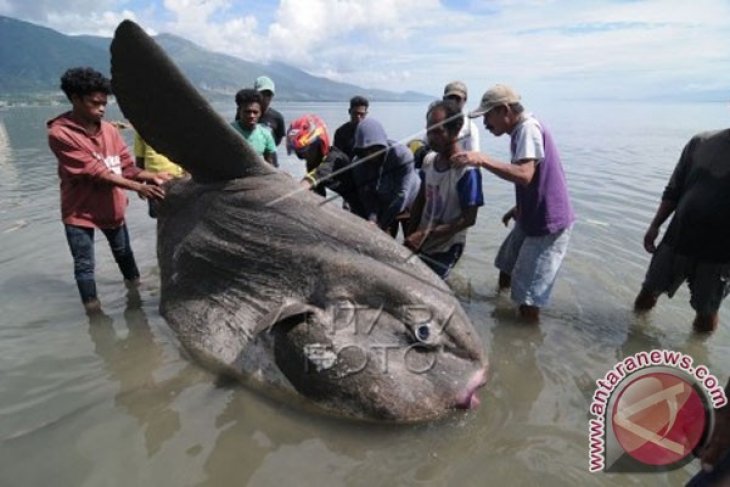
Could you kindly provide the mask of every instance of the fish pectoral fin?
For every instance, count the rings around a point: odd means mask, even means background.
[[[273,310],[262,318],[257,325],[253,332],[254,336],[260,333],[272,330],[275,326],[288,323],[292,324],[296,324],[306,320],[317,312],[317,308],[308,304],[300,302],[291,302],[293,303],[284,304]]]

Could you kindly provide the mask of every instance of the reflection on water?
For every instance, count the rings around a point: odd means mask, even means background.
[[[526,324],[518,319],[514,310],[505,308],[495,308],[491,315],[496,324],[491,328],[493,343],[498,344],[499,348],[492,347],[490,357],[491,366],[495,375],[503,371],[514,371],[519,373],[518,377],[507,377],[507,381],[519,381],[521,387],[510,396],[510,401],[520,405],[520,409],[512,410],[521,417],[512,417],[511,419],[520,423],[527,422],[540,414],[532,411],[536,401],[545,386],[537,355],[544,341],[544,331],[538,326]]]
[[[514,202],[513,187],[485,173],[484,180],[485,203],[450,283],[486,344],[491,380],[481,392],[482,407],[436,424],[402,427],[352,423],[313,415],[262,397],[236,385],[223,385],[188,359],[158,313],[159,291],[155,252],[155,221],[147,217],[145,203],[131,197],[127,215],[132,242],[143,279],[139,300],[128,297],[107,247],[97,244],[97,279],[106,314],[87,320],[79,303],[59,214],[56,164],[46,145],[44,122],[59,108],[5,109],[0,114],[0,373],[0,486],[56,485],[172,485],[436,485],[682,485],[698,467],[696,461],[678,471],[650,476],[588,474],[588,410],[597,380],[624,357],[646,349],[667,348],[687,353],[725,381],[730,365],[730,309],[723,305],[719,332],[703,340],[692,335],[687,288],[680,289],[673,300],[662,299],[653,312],[638,317],[630,310],[650,257],[641,249],[641,239],[684,142],[696,131],[727,125],[726,107],[635,105],[586,107],[564,104],[531,108],[550,123],[561,152],[578,218],[569,250],[555,286],[552,302],[538,327],[521,324],[507,295],[496,292],[497,273],[491,262],[508,230],[498,220]],[[423,128],[424,105],[375,103],[370,109],[395,139]],[[346,119],[347,104],[278,104],[287,119],[306,112],[320,113],[332,128]],[[481,132],[484,151],[505,159],[508,143]],[[282,149],[278,155],[284,169],[298,177],[304,166]],[[122,118],[111,106],[109,119]]]
[[[114,397],[115,403],[137,419],[140,428],[144,431],[145,441],[148,457],[158,452],[163,443],[173,437],[180,427],[179,413],[170,408],[176,396],[189,385],[190,375],[185,370],[171,378],[156,380],[153,373],[163,364],[163,348],[155,339],[145,314],[136,302],[138,298],[132,296],[130,305],[125,309],[123,316],[128,331],[126,337],[120,339],[113,325],[114,320],[103,312],[90,317],[88,330],[97,355],[102,358],[110,380],[119,383],[119,390]]]
[[[2,119],[0,119],[0,167],[4,168],[9,165],[10,155],[10,143],[6,128],[4,123]]]
[[[0,115],[0,187],[4,186],[8,188],[16,187],[17,183],[17,175],[14,166],[11,162],[12,158],[12,149],[10,143],[10,139],[1,113]],[[11,204],[11,194],[7,191],[0,191],[0,212],[4,212],[7,207]],[[6,225],[1,225],[0,231],[8,232],[7,228],[2,228]]]

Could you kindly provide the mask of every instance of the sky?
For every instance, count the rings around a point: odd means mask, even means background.
[[[468,83],[470,104],[476,105],[483,92],[495,83],[507,83],[536,97],[559,99],[582,98],[637,100],[671,97],[681,98],[716,91],[730,102],[730,0],[277,0],[155,0],[0,0],[0,14],[39,24],[66,34],[112,35],[116,25],[125,18],[134,20],[152,34],[171,33],[188,39],[205,48],[256,62],[282,61],[316,75],[365,87],[399,91],[412,90],[439,96],[447,82],[458,79]]]

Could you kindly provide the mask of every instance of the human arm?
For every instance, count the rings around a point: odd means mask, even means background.
[[[378,196],[374,188],[377,182],[378,176],[378,169],[372,165],[371,161],[364,161],[356,157],[353,161],[352,175],[356,193],[360,206],[358,214],[367,221],[373,223],[377,222],[378,208]]]
[[[167,173],[155,173],[144,169],[140,170],[133,162],[124,142],[120,138],[117,142],[120,148],[119,155],[122,175],[117,175],[113,171],[100,175],[100,179],[117,186],[132,190],[138,193],[139,196],[146,199],[164,199],[164,190],[158,186],[171,179],[171,175]],[[150,183],[148,184],[139,184],[141,183]]]
[[[98,175],[97,179],[119,187],[137,192],[141,198],[159,200],[164,199],[165,193],[163,189],[158,184],[162,182],[157,175],[145,171],[139,172],[135,180],[126,178],[111,171],[107,171]],[[145,180],[154,184],[144,184]]]
[[[143,170],[135,177],[136,180],[145,182],[157,185],[161,185],[170,180],[174,178],[172,175],[166,172],[154,172]]]
[[[306,184],[310,189],[319,185],[323,185],[335,191],[338,191],[338,179],[332,175],[338,165],[341,169],[349,164],[349,159],[342,153],[336,153],[340,151],[333,150],[313,169],[306,174],[302,180],[302,184]]]
[[[417,251],[422,245],[424,237],[423,232],[418,231],[425,203],[425,186],[422,181],[419,191],[411,208],[411,213],[408,226],[405,231],[405,236],[404,245],[412,250]]]
[[[513,207],[505,213],[502,217],[502,223],[506,226],[508,226],[510,220],[516,218],[517,206]]]
[[[276,157],[275,158],[276,154],[275,152],[264,152],[263,157],[265,161],[275,167],[278,167],[278,161]]]
[[[692,157],[694,144],[696,139],[692,139],[685,147],[675,168],[664,190],[660,204],[643,238],[643,244],[646,251],[653,254],[656,250],[655,243],[662,225],[674,212],[681,197]]]
[[[412,201],[414,194],[417,194],[418,188],[414,185],[422,183],[421,182],[415,172],[414,166],[413,155],[405,146],[396,146],[387,151],[384,164],[382,177],[391,179],[389,183],[385,186],[391,188],[388,202],[386,207],[379,215],[377,223],[380,228],[385,230],[389,228],[400,212],[404,210],[407,201]]]
[[[646,232],[643,239],[643,244],[646,251],[653,254],[656,250],[655,242],[658,236],[661,225],[669,218],[676,208],[676,204],[674,201],[666,200],[662,200],[657,210],[655,215]]]
[[[90,151],[74,143],[60,131],[52,129],[49,133],[49,146],[59,161],[59,171],[71,178],[88,178],[138,192],[143,197],[159,198],[164,197],[164,191],[156,186],[149,186],[143,189],[143,184],[134,180],[141,178],[153,182],[155,176],[146,171],[142,171],[135,167],[125,147],[119,154],[119,166],[115,166],[116,170],[111,169],[100,156],[94,154]]]
[[[265,138],[265,146],[264,150],[263,155],[264,160],[273,166],[279,168],[278,160],[276,152],[276,145],[271,130],[264,130]]]
[[[301,186],[306,188],[311,189],[317,186],[317,180],[315,170],[308,172],[301,180],[300,183]]]
[[[450,223],[443,223],[417,230],[409,235],[404,243],[409,248],[415,251],[419,250],[425,243],[429,242],[446,241],[454,235],[462,230],[474,225],[476,221],[478,208],[477,206],[472,206],[464,209],[458,219]]]
[[[278,146],[283,138],[286,134],[286,128],[285,121],[282,114],[278,111],[274,111],[274,117],[276,121],[274,129],[272,131],[274,141],[276,146]]]
[[[124,130],[131,127],[131,126],[132,125],[125,121],[121,121],[116,120],[108,122],[112,125],[117,129],[120,130]]]
[[[430,247],[449,240],[456,234],[475,224],[478,208],[484,205],[484,199],[482,187],[482,180],[480,171],[476,169],[468,169],[463,171],[456,184],[456,191],[458,196],[460,211],[457,217],[447,222],[441,221],[430,221],[427,226],[422,232],[423,236],[417,235],[413,239],[420,238],[420,247],[427,243]]]
[[[451,158],[459,167],[467,164],[486,169],[503,179],[522,186],[527,186],[532,182],[537,166],[545,157],[545,147],[543,130],[536,119],[527,118],[514,127],[510,134],[511,144],[511,159],[509,163],[500,161],[486,154],[478,152],[458,153]]]
[[[457,167],[469,166],[486,169],[502,179],[524,186],[528,185],[532,180],[535,173],[536,159],[522,159],[513,164],[502,162],[483,153],[471,151],[472,152],[459,152],[451,157],[452,164]]]

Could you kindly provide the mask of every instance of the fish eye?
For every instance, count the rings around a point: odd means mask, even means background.
[[[426,343],[431,343],[433,339],[432,329],[430,323],[424,323],[417,325],[414,329],[414,333],[415,337],[419,342]]]

